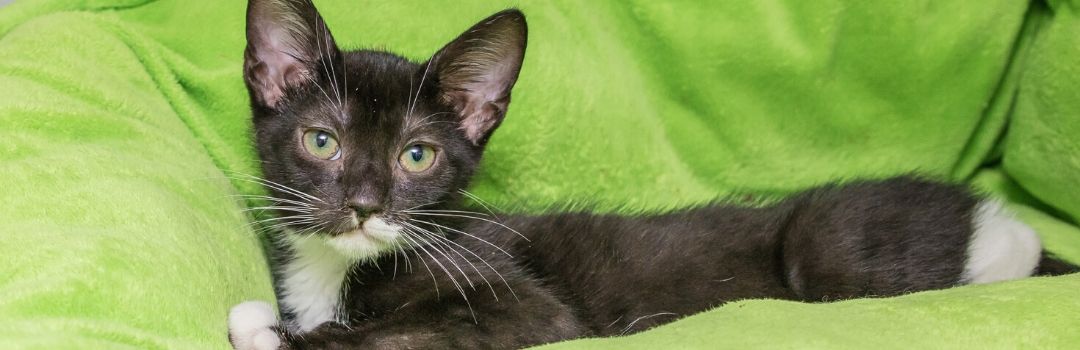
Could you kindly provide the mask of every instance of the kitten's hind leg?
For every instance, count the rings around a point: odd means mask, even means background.
[[[279,322],[272,308],[268,303],[259,301],[249,301],[235,305],[230,311],[228,319],[229,333],[229,340],[235,350],[276,350],[282,347]]]
[[[1027,277],[1034,273],[1042,257],[1042,250],[1040,240],[1032,228],[1015,218],[1012,213],[1003,208],[1000,202],[993,200],[984,200],[976,207],[972,221],[973,232],[967,246],[967,258],[962,276],[962,282],[976,284],[1009,280]]]

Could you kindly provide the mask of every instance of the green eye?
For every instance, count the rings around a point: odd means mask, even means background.
[[[417,144],[408,147],[403,151],[399,157],[399,162],[404,169],[410,172],[420,172],[426,170],[431,167],[435,159],[435,151],[432,147],[425,145]]]
[[[305,132],[303,136],[303,143],[304,147],[309,153],[318,158],[326,160],[332,160],[337,159],[340,155],[340,151],[338,141],[329,133],[323,130],[313,129]]]

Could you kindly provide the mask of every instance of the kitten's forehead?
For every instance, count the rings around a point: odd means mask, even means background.
[[[349,93],[358,98],[362,99],[364,103],[372,108],[399,108],[409,103],[413,99],[422,78],[418,71],[420,66],[403,58],[386,53],[366,51],[346,53],[346,64],[349,75]]]
[[[429,98],[434,82],[426,79],[421,71],[422,67],[403,58],[383,52],[359,51],[346,54],[347,75],[349,79],[347,90],[351,104],[347,113],[349,129],[395,130],[404,127],[408,119],[415,119],[422,113],[428,113],[431,108]]]

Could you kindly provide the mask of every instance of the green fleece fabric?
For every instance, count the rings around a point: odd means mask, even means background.
[[[505,210],[533,211],[584,204],[602,211],[661,211],[728,196],[755,201],[836,179],[886,176],[915,171],[949,180],[966,181],[1006,199],[1038,231],[1049,249],[1074,262],[1080,261],[1080,59],[1080,1],[952,0],[879,1],[839,0],[442,2],[316,0],[339,43],[348,48],[387,48],[420,61],[476,21],[500,9],[517,5],[527,14],[530,26],[529,49],[508,118],[493,139],[472,191]],[[0,298],[0,348],[227,348],[225,317],[230,306],[248,299],[273,299],[267,266],[244,202],[232,195],[260,193],[260,189],[232,174],[257,174],[241,72],[244,1],[132,0],[20,0],[0,10]],[[573,340],[549,348],[1062,348],[1080,345],[1080,274],[912,294],[904,297],[810,304],[770,300],[744,300],[627,338]]]

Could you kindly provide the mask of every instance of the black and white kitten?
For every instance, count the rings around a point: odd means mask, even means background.
[[[266,302],[237,304],[229,314],[230,340],[236,349],[332,348],[513,348],[587,336],[609,336],[639,331],[737,299],[764,298],[817,301],[896,294],[1021,278],[1037,272],[1068,272],[1074,267],[1045,257],[1036,234],[993,202],[977,197],[964,187],[907,177],[814,188],[767,207],[749,208],[717,204],[657,215],[625,216],[578,212],[543,215],[483,214],[461,207],[462,196],[480,160],[487,140],[504,119],[525,51],[527,34],[525,18],[516,10],[503,11],[481,21],[419,65],[385,51],[341,51],[310,0],[253,0],[249,1],[244,76],[250,94],[258,152],[281,230],[274,235],[274,270],[281,322]]]

